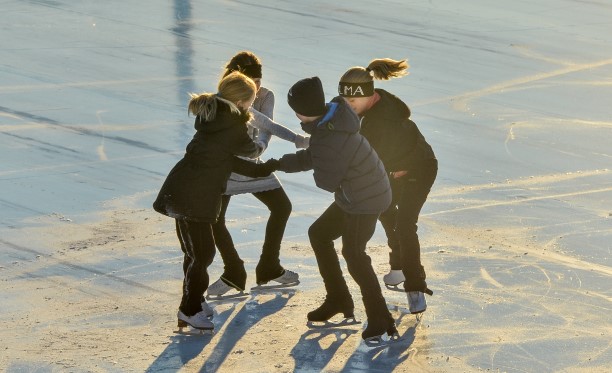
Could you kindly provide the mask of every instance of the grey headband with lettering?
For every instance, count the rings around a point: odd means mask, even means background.
[[[338,86],[338,92],[340,96],[345,97],[368,97],[374,95],[374,81],[359,83],[354,83],[340,82]]]

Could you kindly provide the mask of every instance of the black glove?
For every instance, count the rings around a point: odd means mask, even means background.
[[[279,169],[280,165],[280,161],[273,158],[272,158],[267,161],[259,166],[262,171],[263,175],[261,176],[267,176],[271,174],[273,172]]]
[[[280,165],[279,161],[275,159],[271,159],[262,164],[257,164],[234,156],[233,162],[233,166],[232,171],[239,174],[254,178],[270,176],[269,175],[273,172],[277,170]]]

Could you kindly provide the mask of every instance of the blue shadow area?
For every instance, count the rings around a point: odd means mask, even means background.
[[[410,326],[401,334],[399,339],[384,345],[373,347],[369,347],[362,340],[359,346],[347,361],[341,372],[374,372],[379,373],[388,372],[392,372],[403,362],[409,357],[409,349],[415,339],[416,329],[419,323],[415,318],[414,324]],[[414,316],[402,308],[395,307],[394,310],[399,311],[400,315],[396,320],[396,325],[399,326],[405,318],[414,318]]]
[[[170,338],[171,342],[149,367],[145,372],[172,372],[181,370],[188,363],[202,353],[202,352],[211,341],[213,336],[209,334],[195,335],[187,335],[175,334]],[[241,298],[225,302],[233,304],[230,308],[220,313],[215,313],[213,320],[215,326],[215,330],[220,330],[234,311],[236,307],[241,301]]]
[[[201,369],[202,372],[214,372],[218,370],[237,343],[249,329],[265,318],[281,310],[295,294],[295,289],[285,289],[272,292],[265,292],[261,295],[273,295],[273,297],[264,300],[262,296],[253,295],[241,310],[235,315],[227,326],[226,330],[216,344],[214,349],[211,353],[209,358]]]
[[[357,329],[341,328],[330,328],[328,329],[312,329],[304,333],[298,342],[293,348],[290,355],[292,356],[295,362],[294,372],[322,372],[337,351],[349,336],[361,332]],[[321,347],[321,341],[331,335],[336,339],[325,349]]]

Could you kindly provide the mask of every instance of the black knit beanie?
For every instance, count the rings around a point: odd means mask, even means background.
[[[325,99],[321,80],[315,76],[316,77],[306,78],[301,80],[294,84],[289,90],[287,98],[289,106],[298,114],[312,117],[324,115],[326,110]]]

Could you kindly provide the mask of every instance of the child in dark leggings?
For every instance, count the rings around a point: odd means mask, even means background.
[[[367,67],[351,67],[340,79],[338,92],[361,118],[361,133],[370,143],[380,157],[390,178],[393,195],[393,204],[379,217],[387,236],[390,249],[390,272],[382,278],[387,286],[396,286],[402,283],[411,313],[417,314],[425,311],[427,306],[424,294],[434,294],[427,286],[425,269],[421,262],[417,225],[419,215],[437,175],[438,163],[433,150],[410,117],[410,109],[401,99],[382,89],[374,89],[373,79],[387,80],[407,74],[408,65],[405,60],[399,61],[388,59],[374,59]]]
[[[221,209],[217,223],[213,224],[216,245],[224,264],[224,271],[220,278],[209,287],[207,292],[209,296],[222,296],[232,289],[240,291],[245,289],[247,276],[243,262],[236,249],[226,224],[226,212],[232,196],[241,194],[250,193],[267,207],[270,213],[266,228],[262,252],[256,268],[256,284],[261,285],[271,281],[287,285],[298,285],[299,277],[297,273],[284,269],[280,262],[280,248],[286,225],[292,209],[291,203],[277,177],[273,174],[258,178],[253,178],[232,172],[223,196]],[[297,148],[304,148],[308,146],[308,137],[300,135],[273,121],[274,93],[261,85],[262,73],[261,60],[251,52],[243,51],[235,55],[226,65],[224,77],[235,71],[239,71],[251,78],[257,86],[257,94],[251,109],[253,117],[247,124],[248,132],[252,139],[266,149],[272,135],[294,143]],[[261,163],[258,157],[245,159],[255,163]]]

